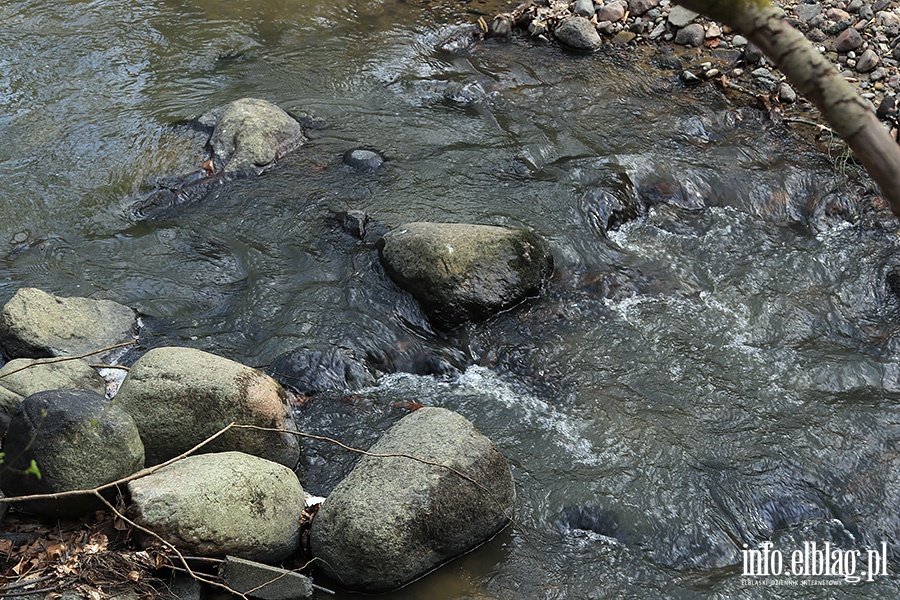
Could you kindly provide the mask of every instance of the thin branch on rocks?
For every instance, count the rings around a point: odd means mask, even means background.
[[[193,454],[237,425],[232,422],[192,448],[181,454],[160,464],[140,470],[127,477],[89,489],[68,491],[45,494],[36,494],[24,496],[4,497],[0,498],[0,503],[13,503],[37,500],[52,500],[81,495],[96,495],[104,491],[146,476],[187,457]]]
[[[94,490],[92,494],[108,507],[115,515],[134,528],[152,537],[177,556],[183,567],[189,576],[198,581],[224,590],[246,600],[249,600],[246,595],[231,588],[225,584],[208,578],[198,574],[190,567],[186,559],[178,549],[172,544],[150,529],[142,526],[130,519],[121,512],[98,491]],[[219,432],[223,433],[229,428],[226,428]],[[183,457],[176,457],[180,460]]]
[[[91,356],[119,348],[136,344],[137,340],[124,342],[103,348],[79,355],[71,356],[56,357],[47,359],[39,359],[32,363],[0,375],[0,378],[4,378],[32,367],[66,361],[82,359]],[[104,368],[124,368],[126,367],[110,366],[104,365]]]
[[[323,436],[279,428],[271,428],[252,425],[234,425],[235,428],[292,434],[298,437],[322,441],[336,445],[346,450],[366,456],[377,458],[404,458],[450,471],[459,477],[473,484],[496,504],[501,514],[511,522],[521,527],[512,516],[507,513],[502,504],[486,487],[471,477],[451,466],[404,453],[374,453],[347,445],[335,439]]]

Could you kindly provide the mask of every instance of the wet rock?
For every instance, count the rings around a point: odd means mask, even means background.
[[[153,531],[184,552],[204,556],[223,556],[227,554],[250,560],[279,562],[297,551],[299,540],[299,519],[305,505],[305,494],[293,470],[279,464],[237,451],[190,456],[127,484],[131,499],[129,514],[136,522]]]
[[[529,231],[481,225],[421,222],[405,224],[384,235],[381,251],[382,261],[391,278],[416,298],[434,323],[443,328],[451,328],[468,320],[479,321],[519,303],[528,297],[536,295],[552,272],[553,262],[548,243]]]
[[[885,96],[875,112],[879,119],[883,120],[890,117],[892,114],[896,116],[895,104],[896,102],[894,97],[889,96]]]
[[[197,121],[202,125],[213,129],[209,140],[215,172],[231,173],[258,172],[272,165],[275,161],[301,146],[306,140],[299,122],[277,106],[261,99],[243,98],[203,114]]]
[[[675,5],[671,10],[668,16],[668,22],[673,26],[679,28],[685,27],[694,21],[694,20],[699,14],[679,5]]]
[[[488,98],[488,93],[479,82],[466,82],[468,83],[452,85],[444,92],[443,96],[451,104],[462,107],[471,106]]]
[[[158,464],[185,452],[232,422],[263,427],[294,430],[293,418],[285,405],[285,394],[280,385],[270,377],[256,370],[225,358],[190,348],[167,347],[150,350],[133,364],[116,397],[116,403],[134,417],[145,445],[147,465]],[[204,453],[235,450],[262,457],[294,469],[299,459],[299,445],[296,436],[286,433],[236,429],[228,432],[203,448]]]
[[[344,164],[361,171],[371,171],[382,167],[385,161],[382,155],[374,150],[364,148],[350,149],[344,154],[343,159]]]
[[[361,240],[365,239],[369,222],[369,217],[365,212],[356,210],[345,211],[334,214],[341,224],[342,229],[354,237]]]
[[[227,586],[233,590],[253,598],[258,598],[262,600],[301,600],[314,597],[314,592],[310,580],[302,574],[231,556],[226,556],[225,561],[219,566],[219,575]]]
[[[5,460],[0,475],[4,495],[11,496],[53,493],[72,490],[90,489],[130,475],[144,467],[144,450],[134,420],[118,406],[97,393],[85,390],[55,390],[34,394],[25,399],[11,421],[4,443]],[[48,516],[76,516],[102,506],[98,499],[91,496],[80,496],[56,500],[34,501],[20,506],[28,511]],[[40,472],[40,478],[28,471],[33,459]]]
[[[856,49],[862,46],[863,42],[863,38],[857,30],[853,28],[847,28],[840,33],[834,41],[833,47],[836,52],[848,52]]]
[[[136,313],[130,308],[109,300],[99,300],[77,297],[66,298],[54,296],[35,288],[20,288],[0,311],[0,342],[8,358],[41,358],[83,354],[134,339],[137,326]],[[105,360],[111,353],[97,354],[97,360]]]
[[[870,47],[862,53],[857,60],[856,66],[856,70],[861,73],[867,73],[872,71],[877,67],[880,62],[880,58]]]
[[[24,397],[43,391],[63,389],[83,389],[92,391],[100,395],[105,395],[106,383],[86,360],[80,359],[48,363],[40,360],[26,359],[16,359],[7,363],[0,371],[0,386]]]
[[[748,44],[748,40],[744,37],[740,35],[735,35],[732,39],[732,45],[737,48],[743,47]]]
[[[558,531],[565,533],[574,530],[589,531],[612,538],[617,538],[619,533],[619,526],[615,515],[608,510],[599,507],[589,506],[572,506],[566,508],[554,519],[553,524]]]
[[[702,25],[698,23],[692,23],[681,29],[677,32],[674,40],[676,44],[687,46],[696,47],[702,46],[705,36],[705,31]]]
[[[471,477],[477,485],[447,469],[399,457],[381,458],[365,456],[327,498],[316,515],[311,532],[311,547],[314,555],[332,578],[350,589],[379,592],[397,588],[421,576],[441,564],[472,549],[494,535],[507,524],[514,506],[515,490],[508,463],[493,444],[460,415],[442,408],[421,408],[400,420],[369,451],[373,453],[403,453],[448,466]]]
[[[306,140],[299,122],[285,111],[263,99],[243,98],[207,112],[196,119],[196,124],[211,131],[208,144],[212,156],[199,169],[190,173],[163,178],[156,183],[155,189],[139,199],[131,207],[131,212],[138,218],[144,220],[157,220],[169,217],[173,210],[203,198],[219,187],[240,177],[260,174],[284,156],[300,147]]]
[[[477,41],[476,34],[476,28],[472,27],[464,27],[458,29],[437,45],[437,48],[442,51],[454,54],[465,54],[472,50],[475,46]]]
[[[598,49],[602,44],[602,40],[593,24],[586,18],[577,16],[568,18],[559,23],[554,32],[555,37],[563,44],[571,48],[579,50],[590,51]]]
[[[330,347],[323,350],[299,349],[282,354],[275,359],[266,371],[278,382],[308,396],[322,393],[354,391],[374,384],[374,377],[352,351],[341,348]]]
[[[767,68],[763,67],[753,70],[753,78],[760,86],[770,90],[774,90],[775,86],[779,85],[778,76]]]
[[[684,83],[688,85],[695,85],[700,83],[704,80],[689,70],[686,70],[681,73],[681,78]]]

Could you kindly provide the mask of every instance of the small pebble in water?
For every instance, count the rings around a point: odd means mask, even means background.
[[[361,148],[349,150],[344,154],[343,162],[349,166],[359,170],[373,170],[377,169],[383,165],[385,161],[383,157],[376,151]]]

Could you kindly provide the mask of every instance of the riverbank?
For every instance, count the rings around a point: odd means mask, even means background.
[[[477,25],[483,34],[490,37],[524,36],[539,41],[554,40],[578,51],[594,51],[606,46],[654,48],[667,56],[660,64],[665,68],[679,71],[684,84],[693,85],[708,81],[755,99],[775,115],[809,112],[812,106],[794,90],[768,58],[743,35],[667,0],[612,0],[596,4],[588,0],[571,3],[554,0],[540,0],[519,5],[509,12],[501,12],[490,21],[480,18]],[[896,94],[900,89],[900,10],[896,1],[833,0],[813,3],[789,0],[780,4],[792,25],[798,29],[841,71],[841,75],[854,86],[897,138]]]

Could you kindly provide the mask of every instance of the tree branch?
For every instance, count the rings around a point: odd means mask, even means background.
[[[727,24],[744,35],[761,49],[791,81],[803,95],[813,102],[831,126],[845,141],[881,189],[894,214],[900,217],[900,146],[893,140],[866,103],[836,69],[802,34],[788,23],[782,10],[774,6],[767,0],[674,0],[679,4]]]

